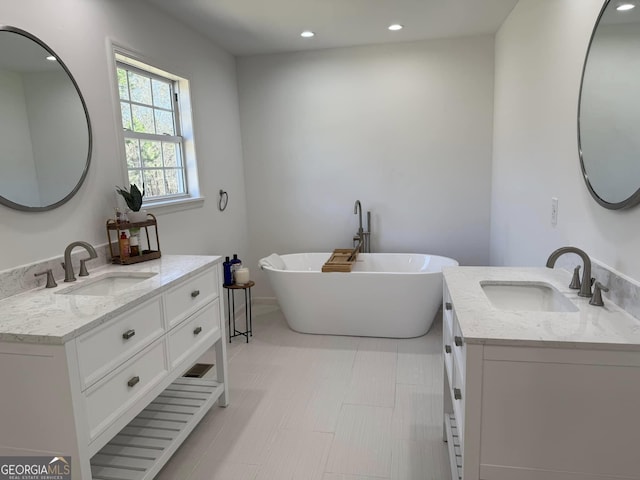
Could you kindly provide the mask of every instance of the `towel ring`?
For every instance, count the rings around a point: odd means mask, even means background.
[[[228,202],[228,193],[225,191],[221,189],[219,192],[219,198],[218,207],[221,212],[225,210],[227,206]]]

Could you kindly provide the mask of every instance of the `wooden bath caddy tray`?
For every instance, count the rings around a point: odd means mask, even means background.
[[[335,249],[328,261],[322,266],[322,272],[351,272],[352,267],[356,260],[358,251],[357,247],[354,249]]]

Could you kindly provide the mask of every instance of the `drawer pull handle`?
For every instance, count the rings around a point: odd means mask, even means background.
[[[140,381],[140,377],[138,376],[133,376],[127,383],[127,385],[130,387],[134,387]]]
[[[202,330],[202,327],[199,326],[194,329],[193,334],[196,335],[200,334]]]
[[[454,342],[456,346],[460,347],[463,346],[463,341],[462,337],[458,336],[455,336],[454,338]]]
[[[446,302],[445,305],[445,309],[448,310],[452,310],[452,303],[448,302]]]
[[[448,354],[450,354],[452,349],[450,345],[445,345],[445,352]]]
[[[130,339],[131,338],[135,335],[135,331],[134,329],[130,329],[122,334],[122,338],[126,340]]]
[[[195,290],[191,292],[191,297],[193,298],[197,298],[195,297],[199,296],[200,292],[199,290]]]
[[[462,394],[460,389],[458,388],[454,388],[454,398],[457,400],[461,400],[462,398]]]

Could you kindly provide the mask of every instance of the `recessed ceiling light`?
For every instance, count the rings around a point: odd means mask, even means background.
[[[616,10],[621,11],[627,11],[632,9],[636,7],[635,6],[634,4],[627,3],[625,4],[621,4],[616,7]]]
[[[397,31],[402,29],[403,27],[403,25],[397,24],[393,24],[389,26],[388,29],[392,31]]]
[[[315,34],[314,32],[307,30],[308,31],[303,31],[300,35],[305,38],[310,38],[314,36]]]
[[[46,60],[51,61],[57,61],[57,58],[55,56],[51,55],[46,57]]]

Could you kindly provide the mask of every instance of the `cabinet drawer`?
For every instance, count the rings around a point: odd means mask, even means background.
[[[78,358],[81,386],[83,391],[146,346],[150,344],[164,333],[160,296],[94,329],[79,337],[77,341]]]
[[[166,293],[165,302],[167,318],[169,327],[174,326],[208,302],[218,297],[218,282],[217,267],[214,267],[194,277],[189,279]]]
[[[179,364],[191,353],[204,343],[210,344],[217,340],[221,336],[220,322],[219,299],[217,299],[197,312],[190,318],[181,325],[170,331],[168,336],[169,348],[169,355],[171,368],[175,368]]]
[[[168,373],[165,344],[164,340],[160,340],[149,346],[146,350],[123,365],[107,377],[93,386],[85,392],[86,406],[89,428],[89,436],[91,441],[132,405],[135,401],[146,393],[162,379]]]
[[[458,359],[454,357],[452,364],[452,372],[451,395],[454,412],[457,422],[458,430],[461,442],[463,445],[464,434],[464,430],[466,391],[464,378],[461,374],[464,370],[464,366],[458,363]]]
[[[452,336],[448,329],[444,328],[443,331],[443,358],[445,367],[445,371],[447,375],[448,379],[448,385],[451,386],[452,385],[453,359],[453,348],[454,348]]]
[[[447,287],[445,282],[444,288],[443,299],[443,330],[448,332],[450,337],[454,336],[453,335],[453,327],[454,307]]]
[[[465,376],[466,354],[466,344],[463,337],[455,315],[454,314],[453,323],[453,332],[452,343],[453,355],[459,368],[463,379]]]

